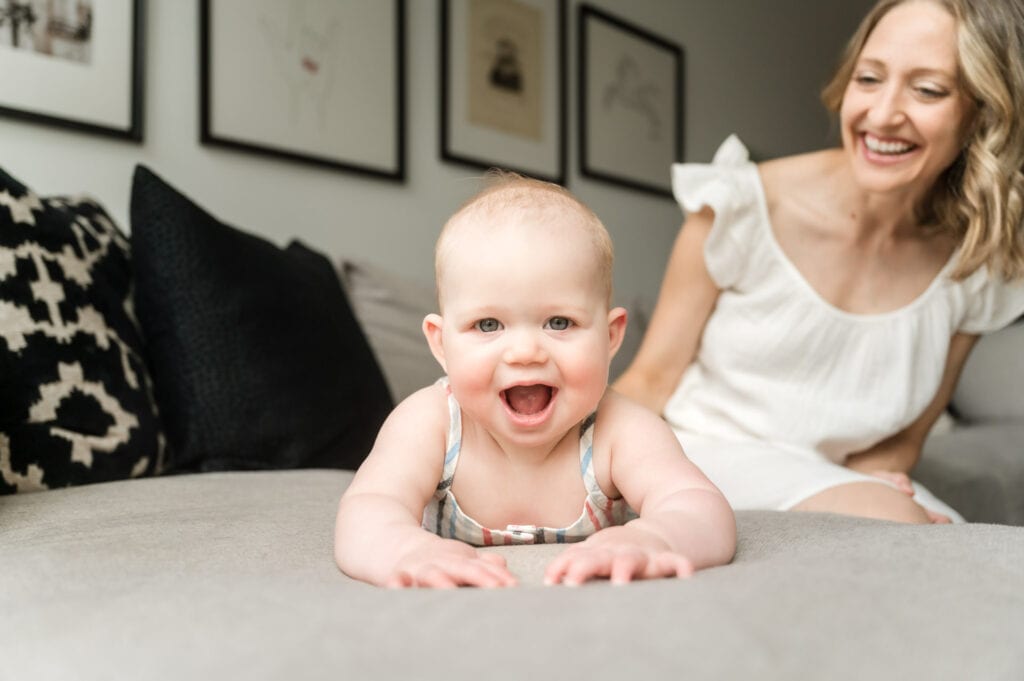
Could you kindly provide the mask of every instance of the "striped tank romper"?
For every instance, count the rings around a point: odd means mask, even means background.
[[[505,529],[485,528],[461,510],[451,489],[461,448],[461,410],[451,391],[446,378],[439,379],[446,389],[450,418],[442,477],[433,496],[424,511],[422,523],[423,528],[445,538],[452,538],[477,546],[547,543],[568,543],[581,541],[604,527],[622,524],[637,516],[623,498],[609,499],[600,488],[595,478],[592,457],[592,445],[596,412],[585,419],[580,428],[580,471],[587,494],[580,517],[566,528],[554,528],[529,525],[508,525]]]

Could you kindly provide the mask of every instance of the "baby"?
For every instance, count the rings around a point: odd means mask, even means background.
[[[382,427],[373,449],[341,499],[336,523],[335,558],[342,571],[355,578],[389,587],[511,586],[517,582],[500,555],[473,547],[546,542],[575,542],[546,568],[545,583],[576,585],[593,578],[609,578],[614,584],[640,579],[690,575],[695,569],[727,563],[735,551],[735,517],[723,496],[685,456],[673,432],[656,414],[607,389],[609,362],[623,340],[627,312],[611,306],[612,243],[604,227],[593,213],[561,187],[513,175],[502,175],[449,219],[437,243],[435,266],[440,314],[428,314],[422,331],[447,377],[400,402]]]

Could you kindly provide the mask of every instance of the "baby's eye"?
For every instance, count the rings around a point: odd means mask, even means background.
[[[549,319],[545,325],[548,328],[552,330],[559,331],[565,330],[572,326],[572,322],[568,318],[557,316]]]
[[[474,328],[485,333],[491,333],[501,329],[501,323],[497,320],[493,318],[487,318],[478,321],[474,324]]]

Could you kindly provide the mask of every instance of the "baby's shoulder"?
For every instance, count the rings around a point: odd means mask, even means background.
[[[410,437],[421,437],[428,442],[432,435],[446,433],[450,422],[450,412],[447,387],[439,384],[434,384],[415,391],[396,405],[386,420],[381,430],[382,435],[394,432]]]
[[[633,432],[641,431],[646,428],[668,428],[660,416],[647,407],[620,393],[609,387],[598,406],[595,428],[595,439],[600,435],[607,436],[601,439],[611,440],[623,436],[627,437]]]

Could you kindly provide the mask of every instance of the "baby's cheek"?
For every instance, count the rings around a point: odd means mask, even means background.
[[[600,397],[606,388],[608,375],[608,363],[593,360],[589,358],[594,357],[594,352],[580,352],[563,365],[562,374],[566,384],[577,390],[595,394]]]
[[[488,362],[481,360],[475,360],[471,357],[462,357],[456,362],[449,362],[448,375],[454,391],[468,395],[490,391],[493,371],[493,366]]]

